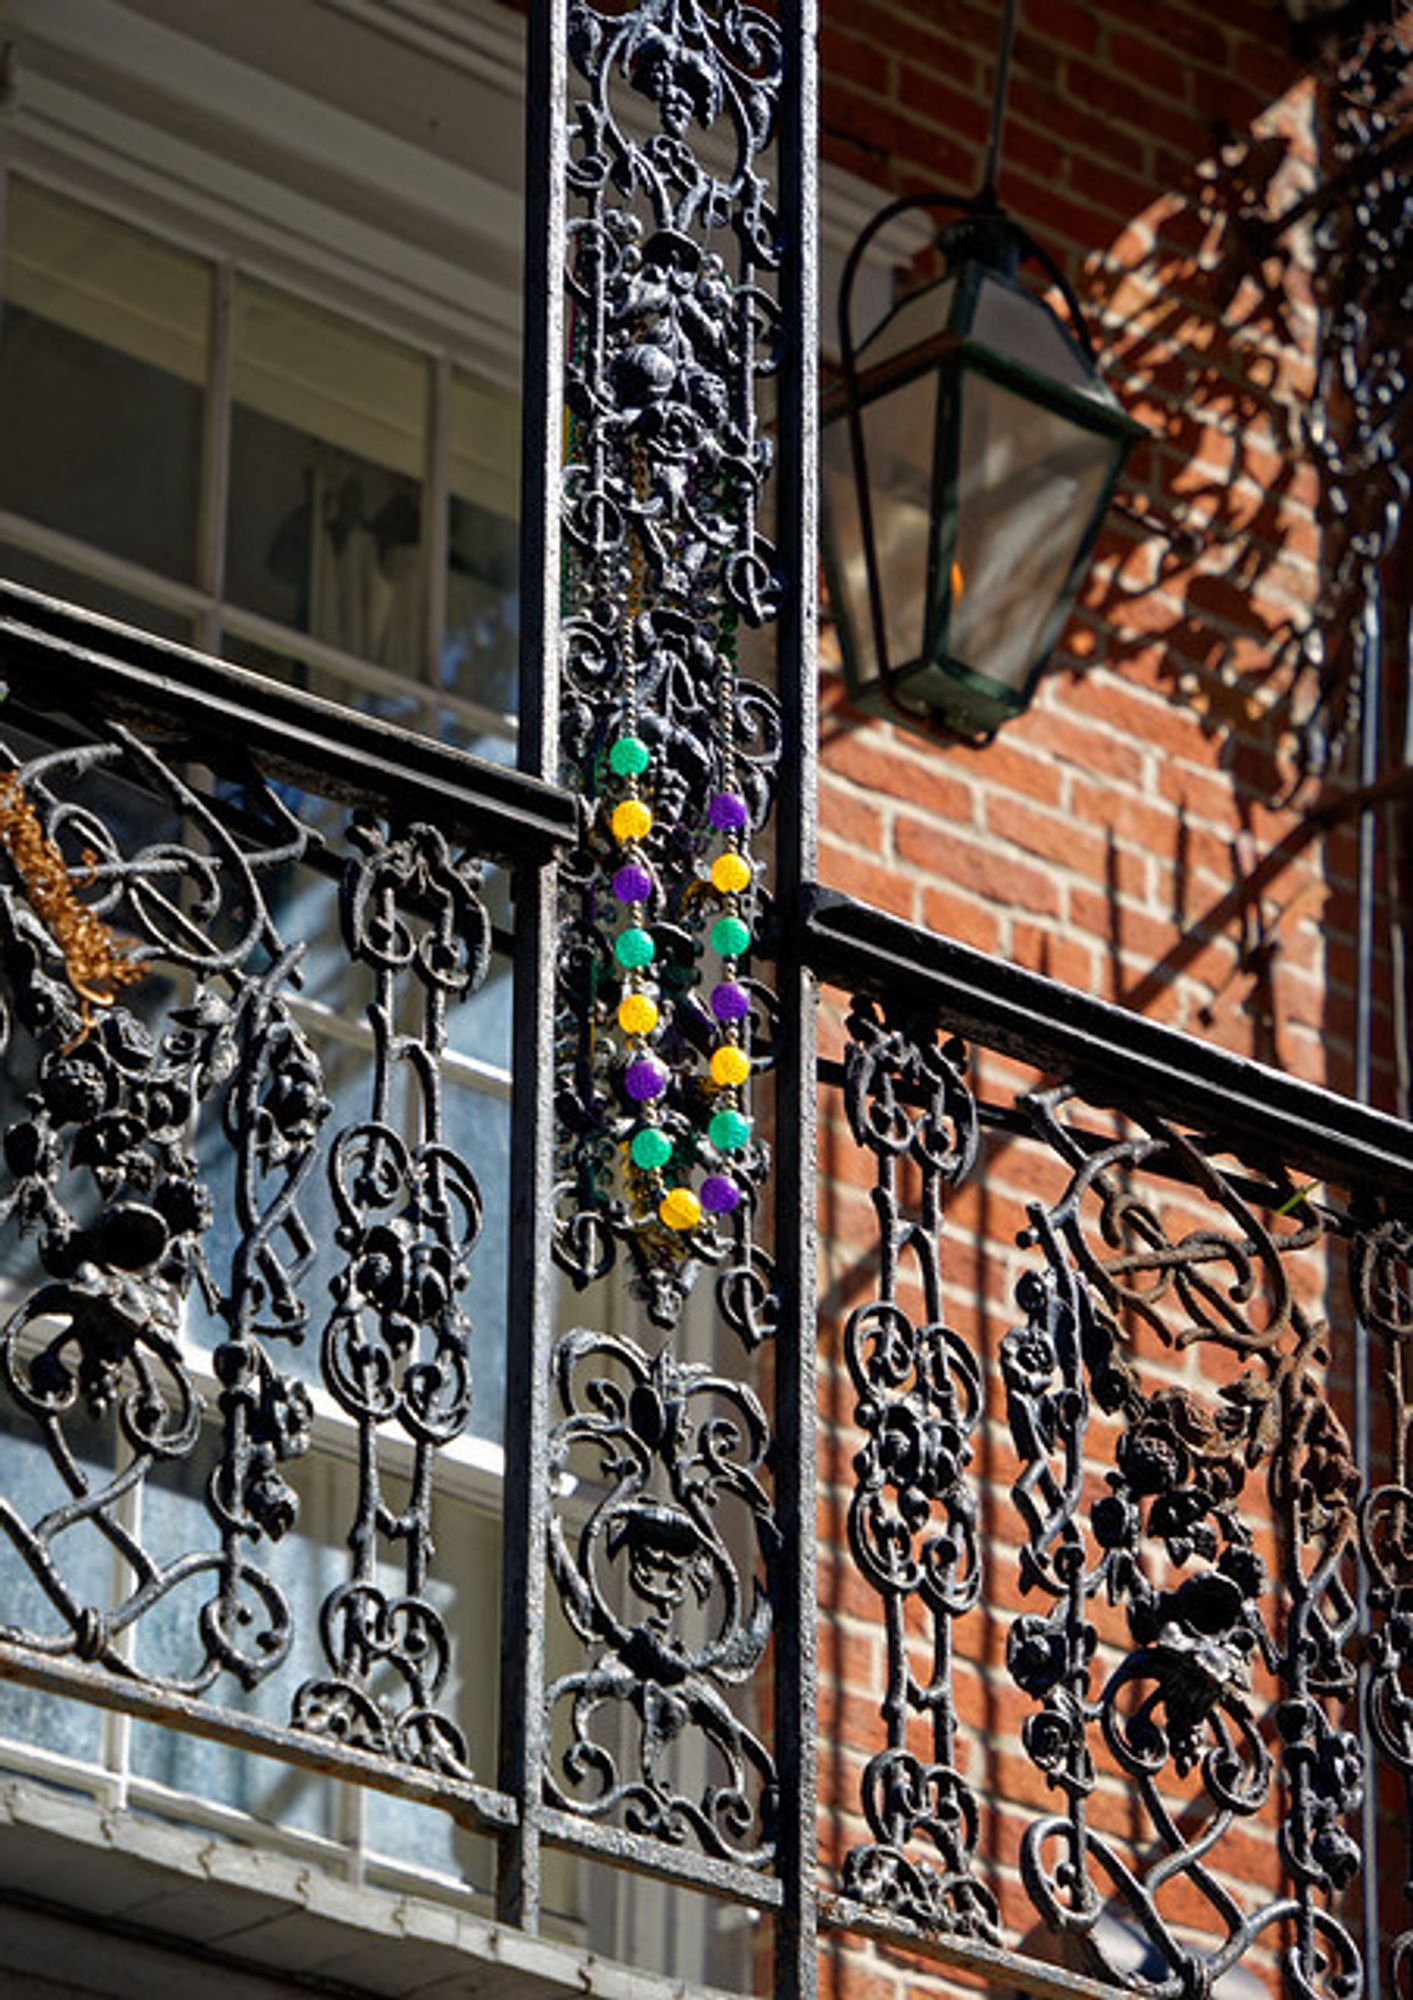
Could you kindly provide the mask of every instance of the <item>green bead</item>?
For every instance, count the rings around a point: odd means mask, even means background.
[[[710,934],[711,945],[722,957],[731,958],[739,956],[747,950],[751,942],[751,934],[748,926],[740,918],[728,915],[720,918],[713,924]]]
[[[650,752],[646,742],[632,734],[615,739],[609,750],[609,765],[615,774],[621,776],[634,776],[642,774],[648,767],[650,760]]]
[[[750,1135],[750,1120],[738,1111],[731,1109],[724,1109],[715,1113],[711,1119],[708,1130],[711,1143],[720,1152],[729,1153],[741,1150],[746,1144]]]
[[[673,1142],[661,1131],[655,1127],[645,1126],[636,1133],[631,1141],[630,1152],[634,1164],[646,1171],[654,1171],[664,1167],[673,1155]]]
[[[648,932],[638,927],[629,927],[620,933],[615,942],[614,949],[615,956],[621,967],[632,970],[642,969],[654,960],[656,953],[655,941]]]

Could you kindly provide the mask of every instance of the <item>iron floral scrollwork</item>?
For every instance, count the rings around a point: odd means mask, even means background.
[[[438,1706],[451,1668],[450,1637],[429,1591],[435,1452],[462,1433],[471,1407],[469,1323],[459,1304],[482,1219],[482,1195],[470,1170],[444,1140],[438,1063],[446,1042],[447,1012],[481,985],[490,958],[490,922],[480,897],[480,864],[453,853],[438,830],[422,824],[391,834],[360,818],[351,836],[361,852],[344,874],[342,905],[346,950],[373,972],[374,996],[367,1011],[374,1033],[369,1120],[340,1130],[330,1150],[328,1171],[337,1215],[336,1238],[345,1260],[323,1336],[323,1372],[328,1388],[357,1425],[360,1440],[358,1506],[350,1533],[351,1575],[324,1601],[319,1622],[330,1673],[302,1685],[294,1700],[295,1725],[451,1775],[467,1774],[467,1751],[461,1727]],[[386,1425],[396,1425],[411,1447],[406,1505],[395,1511],[386,1496],[378,1443]],[[402,1549],[403,1589],[392,1594],[380,1577],[380,1554],[388,1544]],[[421,993],[421,1016],[414,1028],[400,1027],[398,1004],[406,981]],[[396,1125],[397,1078],[409,1079],[416,1137]]]
[[[586,1472],[603,1486],[575,1535],[558,1514],[551,1526],[550,1561],[566,1616],[595,1657],[549,1687],[547,1710],[564,1712],[557,1755],[547,1775],[547,1795],[559,1806],[674,1844],[695,1841],[706,1853],[764,1867],[773,1855],[776,1779],[772,1760],[730,1692],[749,1689],[770,1638],[770,1609],[761,1575],[743,1575],[736,1535],[749,1535],[768,1567],[777,1533],[761,1478],[768,1445],[766,1415],[749,1387],[662,1351],[652,1356],[627,1338],[580,1329],[560,1341],[555,1372],[563,1414],[553,1433],[551,1463],[556,1473]]]
[[[879,1253],[878,1295],[849,1314],[844,1351],[857,1398],[855,1417],[863,1435],[848,1518],[849,1546],[861,1574],[884,1602],[889,1668],[882,1707],[888,1746],[872,1758],[862,1781],[862,1803],[872,1840],[848,1853],[842,1873],[846,1892],[953,1935],[996,1938],[995,1899],[974,1871],[980,1817],[975,1799],[957,1767],[957,1726],[951,1677],[954,1623],[978,1602],[982,1580],[976,1488],[968,1476],[973,1437],[984,1413],[978,1357],[944,1319],[941,1296],[941,1235],[945,1197],[969,1174],[977,1151],[976,1106],[964,1074],[965,1051],[953,1043],[943,1047],[925,1022],[898,1023],[872,1003],[860,1001],[850,1016],[844,1101],[855,1142],[875,1157]],[[927,1610],[932,1634],[931,1673],[919,1679],[907,1645],[907,1609],[913,1601]],[[930,1725],[929,1755],[919,1758],[908,1738],[913,1716]],[[921,1177],[916,1214],[904,1205],[907,1174]],[[919,1319],[903,1303],[910,1273],[922,1297]]]
[[[0,1214],[32,1242],[44,1279],[13,1309],[0,1335],[0,1371],[11,1406],[38,1434],[69,1498],[30,1522],[10,1498],[0,1502],[0,1524],[59,1620],[59,1631],[5,1627],[4,1638],[38,1652],[73,1656],[184,1695],[202,1692],[225,1670],[250,1689],[283,1661],[292,1640],[288,1606],[254,1549],[289,1532],[298,1508],[280,1467],[308,1444],[308,1396],[274,1369],[264,1342],[273,1330],[297,1336],[304,1315],[293,1291],[311,1250],[297,1205],[327,1104],[313,1056],[291,1018],[284,990],[296,979],[300,950],[278,950],[261,882],[301,853],[305,836],[273,793],[248,779],[248,835],[243,840],[129,731],[114,726],[103,740],[33,760],[15,779],[90,922],[127,927],[126,963],[143,977],[174,964],[197,982],[196,996],[157,1030],[133,1008],[75,990],[62,948],[25,878],[0,888],[0,953],[9,992],[4,1024],[7,1059],[33,1072],[24,1115],[5,1126],[3,1151],[10,1178]],[[218,1544],[161,1560],[145,1545],[126,1504],[156,1470],[195,1459],[205,1411],[182,1346],[182,1315],[196,1302],[226,1317],[230,1337],[216,1352],[222,1435],[207,1491]],[[222,1284],[207,1255],[213,1203],[190,1142],[201,1114],[223,1116],[244,1160],[240,1215],[261,1247]],[[190,1627],[195,1664],[145,1668],[124,1635],[187,1583],[211,1591]],[[102,784],[114,775],[138,780],[154,807],[177,816],[185,837],[123,839],[104,814]],[[79,1600],[66,1557],[94,1532],[124,1559],[131,1580],[120,1601],[107,1606]],[[105,1438],[106,1464],[85,1456],[77,1433],[96,1428]],[[281,1192],[263,1214],[258,1186],[264,1173],[281,1175]],[[260,946],[273,954],[263,974],[252,967]],[[278,1329],[261,1319],[261,1302],[274,1303]]]
[[[702,1265],[722,1266],[722,1307],[748,1343],[769,1333],[768,1270],[752,1221],[769,1158],[749,1115],[752,1078],[768,1045],[770,996],[746,975],[765,912],[753,847],[770,818],[781,739],[776,697],[740,671],[738,629],[773,619],[780,599],[773,552],[758,524],[772,455],[757,412],[759,378],[775,368],[781,333],[777,305],[762,281],[783,254],[760,163],[773,134],[781,68],[779,29],[762,11],[721,0],[655,0],[621,13],[577,0],[570,10],[571,53],[585,90],[573,108],[568,435],[562,502],[565,548],[562,684],[566,776],[587,802],[583,843],[565,874],[560,990],[558,1260],[580,1286],[602,1276],[626,1248],[636,1289],[656,1325],[673,1327]],[[712,147],[712,166],[695,149],[700,136]]]
[[[1370,1617],[1369,1664],[1364,1692],[1365,1712],[1373,1745],[1395,1774],[1402,1789],[1408,1825],[1413,1825],[1413,1228],[1404,1217],[1367,1208],[1360,1215],[1350,1243],[1350,1277],[1354,1309],[1365,1328],[1383,1344],[1383,1377],[1390,1446],[1386,1477],[1366,1494],[1360,1511],[1360,1540]],[[1406,1924],[1391,1948],[1393,1990],[1404,2000],[1413,1992],[1413,1926]]]
[[[1321,1243],[1327,1223],[1304,1191],[1279,1181],[1263,1191],[1226,1174],[1183,1132],[1152,1117],[1112,1144],[1081,1143],[1062,1113],[1070,1093],[1059,1088],[1029,1101],[1037,1132],[1070,1169],[1069,1188],[1054,1205],[1032,1204],[1030,1238],[1043,1260],[1016,1288],[1023,1318],[1001,1344],[1010,1428],[1021,1468],[1013,1492],[1025,1528],[1021,1588],[1049,1597],[1050,1609],[1018,1617],[1007,1640],[1010,1674],[1036,1705],[1022,1732],[1028,1756],[1064,1799],[1064,1808],[1028,1827],[1020,1859],[1029,1895],[1050,1927],[1078,1937],[1100,1976],[1122,1979],[1104,1928],[1114,1920],[1142,1935],[1160,1971],[1153,1992],[1204,1990],[1264,1935],[1288,1926],[1291,1990],[1327,1999],[1360,1991],[1360,1955],[1336,1907],[1360,1860],[1348,1823],[1362,1796],[1359,1746],[1342,1720],[1352,1700],[1354,1603],[1349,1583],[1358,1482],[1347,1439],[1324,1390],[1325,1328],[1310,1317],[1287,1273],[1292,1260]],[[1276,1776],[1257,1689],[1267,1676],[1279,1689],[1270,1717],[1285,1781],[1281,1838],[1289,1889],[1248,1910],[1222,1876],[1223,1836],[1264,1809]],[[1133,1344],[1139,1330],[1173,1355],[1199,1343],[1232,1359],[1211,1399],[1180,1383],[1143,1386]],[[1141,1804],[1152,1855],[1117,1841],[1094,1811],[1101,1770],[1115,1772]],[[1282,1526],[1282,1575],[1270,1578],[1241,1503],[1254,1473],[1262,1472]],[[1124,1612],[1129,1649],[1100,1679],[1099,1597]],[[1210,1937],[1184,1935],[1169,1910],[1166,1885],[1180,1877],[1199,1895]],[[1138,1179],[1150,1163],[1187,1184],[1173,1227]],[[1112,1454],[1105,1495],[1091,1497],[1085,1466]]]

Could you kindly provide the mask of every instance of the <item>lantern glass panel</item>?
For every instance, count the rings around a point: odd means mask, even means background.
[[[1067,331],[1037,296],[994,274],[981,275],[969,332],[972,339],[1057,384],[1092,393],[1106,405],[1113,401],[1095,378],[1083,354]]]
[[[1049,637],[1051,621],[1110,480],[1121,447],[1115,437],[1079,427],[1073,415],[1050,410],[968,367],[962,375],[961,430],[955,505],[956,534],[949,574],[951,601],[940,651],[1007,688],[1021,690]]]
[[[949,278],[919,290],[899,303],[868,337],[857,357],[856,366],[864,384],[863,393],[867,399],[869,374],[881,363],[894,360],[917,348],[923,348],[947,330],[956,288],[954,280]]]
[[[876,680],[879,673],[871,625],[862,531],[847,422],[842,419],[824,426],[820,439],[821,517],[824,556],[831,609],[841,628],[841,640],[853,673],[862,681]]]
[[[934,454],[937,376],[929,371],[878,399],[861,412],[873,514],[873,537],[883,610],[887,658],[894,671],[919,659],[926,625],[936,506]]]
[[[933,452],[937,393],[937,374],[929,371],[879,396],[860,412],[872,508],[873,542],[877,565],[888,662],[894,670],[919,660],[929,600],[929,566],[934,536],[935,501]],[[823,436],[822,469],[830,587],[837,614],[845,621],[865,680],[877,678],[881,667],[876,657],[865,548],[846,423],[827,426]]]

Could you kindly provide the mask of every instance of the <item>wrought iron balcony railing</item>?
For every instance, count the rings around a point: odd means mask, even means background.
[[[812,9],[789,0],[774,17],[719,0],[532,6],[520,772],[509,772],[17,589],[0,589],[0,933],[5,1071],[0,1406],[0,1680],[161,1724],[143,1754],[212,1743],[427,1806],[482,1847],[450,1857],[523,1933],[565,1913],[553,1857],[642,1876],[761,1917],[736,1979],[799,2000],[829,1955],[867,1948],[1035,1992],[1210,1994],[1239,1971],[1308,2000],[1350,1996],[1413,1963],[1387,1846],[1413,1773],[1408,1424],[1413,1144],[1404,1125],[817,890],[814,877]],[[172,1789],[200,1784],[201,1762],[170,1751]]]
[[[877,1938],[1035,1990],[1195,1990],[1240,1960],[1301,1992],[1357,1992],[1364,1941],[1350,1901],[1387,1777],[1408,1780],[1407,1363],[1413,1144],[1397,1122],[819,891],[774,911],[774,950],[801,963],[840,1023],[842,1055],[820,1065],[818,1177],[797,1222],[821,1208],[824,1261],[807,1354],[778,1341],[783,1224],[760,1212],[763,1249],[719,1271],[715,1306],[655,1334],[656,1291],[599,1280],[579,1303],[557,1293],[538,1196],[552,1169],[535,1125],[553,1070],[513,1075],[514,1154],[492,1143],[509,1015],[535,999],[525,920],[583,833],[573,796],[11,588],[0,599],[5,1047],[0,1672],[22,1683],[439,1807],[499,1843],[501,1913],[532,1929],[537,1849],[561,1847],[775,1915],[782,1989],[807,1976],[821,1934]],[[478,1668],[492,1586],[449,1522],[468,1436],[496,1432],[505,1381],[500,1693]],[[344,1519],[312,1523],[320,1421],[348,1437]],[[1351,1368],[1364,1339],[1388,1409],[1371,1422]],[[318,1533],[317,1588],[287,1554]]]

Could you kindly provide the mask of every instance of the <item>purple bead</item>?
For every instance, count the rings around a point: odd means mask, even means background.
[[[730,1215],[738,1206],[742,1197],[738,1188],[728,1177],[713,1174],[705,1178],[700,1189],[700,1199],[704,1210],[715,1215]]]
[[[714,986],[710,1002],[713,1015],[718,1021],[727,1023],[739,1021],[745,1018],[749,1011],[749,997],[744,987],[734,981],[724,981]]]
[[[666,1071],[660,1063],[649,1057],[639,1057],[629,1065],[624,1077],[625,1088],[630,1098],[637,1102],[646,1102],[660,1095],[665,1088],[667,1079]]]
[[[652,879],[645,869],[633,862],[620,867],[613,877],[612,885],[614,896],[620,903],[631,904],[646,901],[651,892]]]
[[[747,820],[747,810],[745,800],[737,794],[725,792],[713,794],[708,804],[708,816],[712,827],[721,832],[737,831],[745,827]]]

